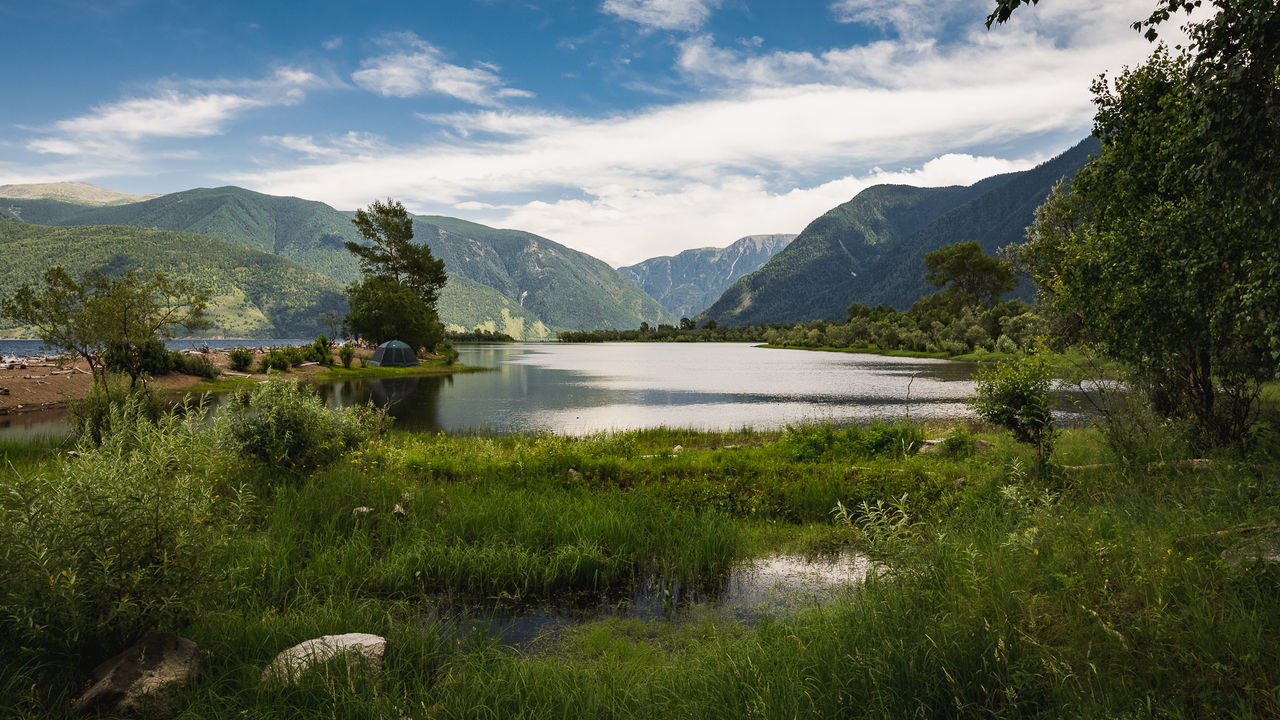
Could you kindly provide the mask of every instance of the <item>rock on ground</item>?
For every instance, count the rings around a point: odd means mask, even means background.
[[[74,704],[78,713],[103,712],[115,715],[136,715],[149,718],[164,718],[177,714],[177,694],[198,671],[199,658],[197,645],[190,640],[175,635],[158,633],[149,635],[122,653],[102,663],[93,672],[94,684]]]
[[[278,681],[295,683],[300,676],[313,667],[343,655],[354,661],[363,661],[372,673],[381,669],[386,643],[385,639],[376,635],[361,633],[348,633],[340,635],[327,635],[301,643],[281,652],[263,672],[263,682]]]

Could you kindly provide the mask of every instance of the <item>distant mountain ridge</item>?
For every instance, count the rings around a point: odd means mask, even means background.
[[[559,329],[595,329],[636,327],[642,322],[674,322],[672,315],[604,262],[539,236],[516,230],[500,230],[453,218],[415,216],[415,240],[429,243],[435,256],[444,258],[450,278],[440,296],[441,319],[454,330],[481,328],[521,337],[550,337]],[[236,187],[188,190],[129,205],[90,207],[45,199],[0,203],[0,212],[30,223],[60,226],[100,225],[131,226],[199,233],[294,261],[344,285],[359,277],[358,264],[342,243],[363,240],[350,222],[352,215],[316,201],[267,195]]]
[[[763,234],[743,237],[725,248],[706,247],[686,250],[674,256],[655,257],[630,266],[617,268],[619,272],[630,279],[677,317],[692,317],[710,306],[736,279],[756,270],[785,247],[797,236],[793,234]]]
[[[1029,170],[990,177],[969,186],[922,188],[900,185],[872,186],[811,222],[797,238],[755,272],[740,278],[697,319],[728,325],[799,322],[820,319],[844,321],[847,307],[854,302],[904,309],[934,289],[924,279],[923,255],[940,247],[962,241],[977,241],[989,255],[1006,245],[1024,240],[1025,229],[1034,219],[1034,212],[1057,181],[1072,177],[1100,147],[1097,140],[1090,137],[1055,158]],[[1028,287],[1019,291],[1030,296]]]
[[[0,199],[45,199],[91,206],[109,206],[139,202],[161,196],[157,194],[130,194],[117,192],[82,182],[56,182],[51,183],[17,184],[0,185]]]

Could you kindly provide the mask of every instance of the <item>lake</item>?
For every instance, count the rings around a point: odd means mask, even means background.
[[[969,415],[964,404],[973,391],[973,364],[939,360],[760,348],[747,344],[693,343],[609,343],[593,344],[515,343],[459,346],[461,363],[489,369],[484,372],[435,377],[348,381],[318,386],[322,395],[332,407],[361,403],[390,404],[397,427],[416,430],[493,434],[547,431],[569,435],[660,426],[732,431],[747,426],[766,430],[809,421],[854,422],[902,418],[923,419]],[[0,436],[12,437],[61,431],[65,418],[57,412],[0,418]]]
[[[971,365],[944,361],[759,348],[746,344],[696,343],[612,343],[590,344],[530,343],[524,344],[460,346],[460,363],[493,369],[487,372],[428,378],[354,381],[320,387],[331,405],[390,402],[399,427],[433,431],[492,433],[549,431],[566,435],[661,426],[717,430],[778,427],[805,421],[863,421],[904,416],[909,383],[911,390],[910,415],[917,419],[965,414],[964,401],[972,392]]]

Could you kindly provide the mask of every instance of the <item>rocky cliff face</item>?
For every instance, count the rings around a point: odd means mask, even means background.
[[[619,268],[619,272],[630,279],[677,317],[692,317],[708,307],[739,278],[758,269],[796,238],[795,234],[765,234],[747,236],[724,248],[702,248],[687,250],[676,255],[651,258],[635,265]]]

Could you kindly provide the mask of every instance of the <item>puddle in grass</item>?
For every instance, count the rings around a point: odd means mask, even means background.
[[[578,596],[514,608],[495,607],[491,604],[451,605],[448,610],[439,609],[430,617],[444,632],[444,637],[458,649],[492,644],[525,652],[536,651],[553,643],[562,631],[592,621],[613,617],[672,622],[713,613],[723,618],[749,623],[811,607],[854,590],[874,565],[865,557],[851,552],[826,556],[774,555],[739,564],[717,581],[689,584],[657,576],[636,582],[628,594]]]

